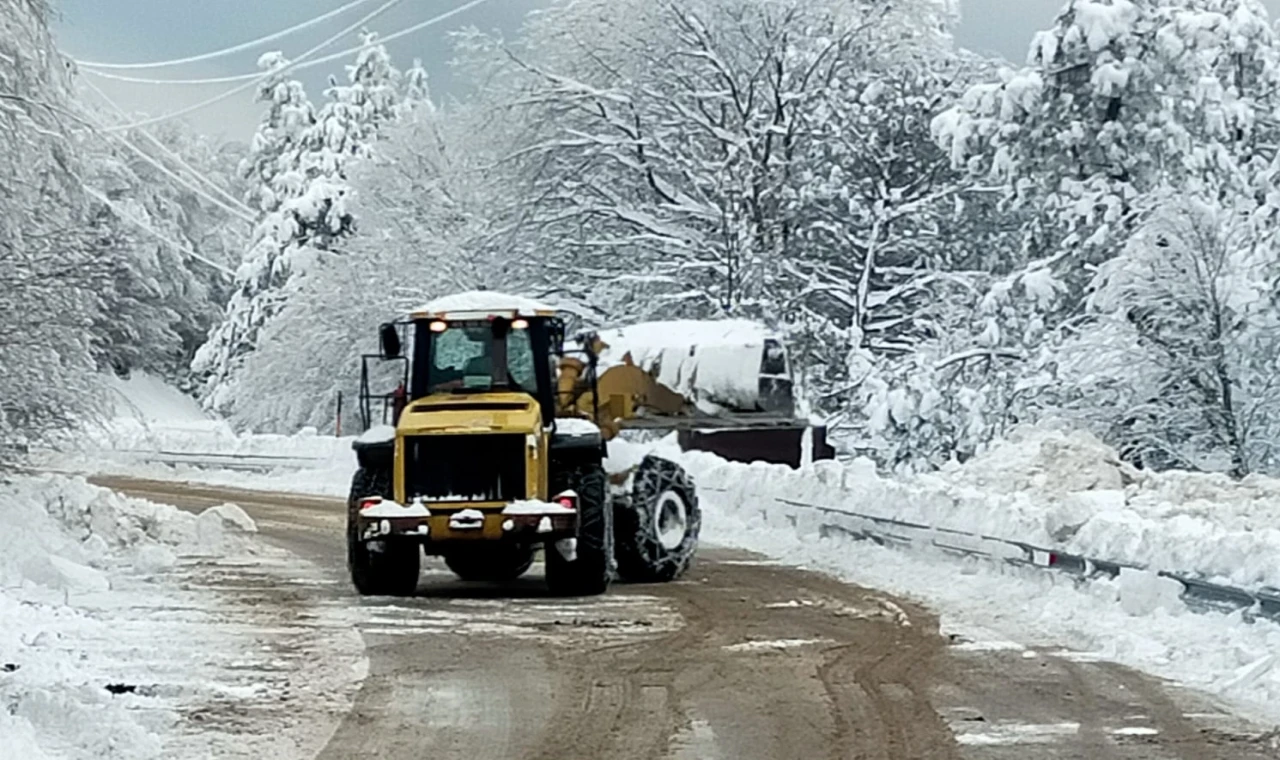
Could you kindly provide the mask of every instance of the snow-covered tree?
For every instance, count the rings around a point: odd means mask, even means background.
[[[93,204],[100,232],[97,259],[113,273],[113,286],[100,293],[107,307],[94,326],[95,357],[100,365],[123,375],[136,369],[151,372],[182,385],[192,356],[220,315],[230,285],[226,273],[243,248],[246,225],[221,206],[207,200],[233,199],[236,188],[235,166],[222,146],[181,126],[168,125],[153,134],[128,133],[122,138],[147,152],[147,160],[122,143],[95,131],[82,134],[79,147],[85,157],[84,177],[97,196]]]
[[[939,143],[950,153],[954,166],[1005,181],[1017,200],[1040,209],[1036,225],[1028,228],[1028,259],[1056,257],[1079,284],[1087,281],[1081,265],[1106,260],[1136,226],[1145,193],[1172,186],[1206,194],[1234,180],[1235,167],[1255,161],[1275,143],[1271,121],[1280,82],[1280,43],[1258,0],[1069,0],[1051,29],[1037,35],[1030,48],[1028,68],[1003,71],[998,81],[973,87],[958,106],[939,116],[934,126]]]
[[[415,59],[412,66],[404,72],[401,81],[400,106],[403,115],[410,113],[414,113],[424,109],[429,113],[434,113],[436,109],[430,93],[429,76],[420,59]]]
[[[842,100],[871,90],[873,75],[857,79],[860,66],[885,71],[894,52],[908,59],[933,39],[927,19],[942,12],[935,3],[919,2],[891,12],[851,3],[770,3],[743,0],[731,3],[573,3],[539,16],[519,49],[503,50],[491,40],[468,39],[472,55],[489,55],[496,63],[480,74],[506,102],[495,103],[495,122],[524,125],[524,133],[511,135],[524,185],[509,216],[539,248],[561,251],[546,272],[561,288],[576,272],[590,275],[576,290],[582,299],[611,310],[624,277],[634,313],[617,313],[618,318],[663,313],[702,315],[730,311],[761,315],[795,291],[810,287],[809,273],[790,268],[817,249],[820,221],[805,216],[819,205],[808,185],[814,181],[837,186],[839,171],[828,164],[828,139],[857,142],[840,131]],[[908,139],[935,154],[917,117]],[[924,30],[914,39],[902,29]],[[836,84],[840,95],[826,94]]]
[[[482,286],[503,287],[515,284],[502,280],[503,262],[488,256],[490,249],[477,241],[485,231],[486,193],[477,184],[478,177],[471,155],[446,149],[447,133],[466,135],[460,118],[443,125],[424,117],[390,128],[374,160],[353,166],[350,179],[359,199],[356,209],[368,232],[349,240],[341,253],[323,252],[294,283],[289,300],[264,330],[257,349],[248,357],[240,379],[241,391],[233,419],[237,424],[264,429],[291,430],[306,425],[332,429],[339,392],[345,397],[345,430],[356,423],[355,393],[359,387],[360,354],[375,351],[377,326],[438,295]]]
[[[229,414],[248,396],[239,390],[240,372],[246,356],[259,348],[262,330],[291,299],[296,279],[355,232],[355,218],[349,209],[350,191],[346,178],[351,162],[370,159],[381,130],[397,118],[400,77],[374,34],[365,33],[355,64],[347,67],[347,84],[331,79],[327,101],[314,116],[299,83],[281,81],[263,87],[259,97],[270,105],[255,142],[257,159],[248,162],[252,172],[267,189],[252,194],[266,213],[257,225],[236,276],[236,288],[227,306],[226,316],[194,358],[193,369],[203,379],[205,406]],[[262,64],[270,70],[281,66],[279,59],[265,55]]]
[[[1257,0],[1068,0],[1051,28],[1033,39],[1025,69],[1004,69],[988,83],[973,86],[958,103],[933,120],[933,133],[956,167],[982,183],[1004,186],[1000,214],[1021,224],[1020,244],[1005,247],[1003,265],[993,270],[975,313],[983,343],[994,356],[1020,357],[1001,367],[987,391],[992,407],[1020,419],[1060,413],[1097,420],[1135,402],[1117,381],[1105,390],[1078,387],[1077,381],[1104,376],[1078,369],[1100,359],[1098,345],[1113,346],[1125,333],[1087,304],[1086,296],[1101,283],[1096,274],[1130,258],[1151,225],[1167,224],[1169,209],[1186,196],[1251,215],[1250,233],[1231,232],[1237,242],[1268,240],[1276,202],[1273,185],[1280,72],[1280,42]],[[1137,366],[1150,353],[1130,341],[1117,365]],[[1219,424],[1219,434],[1199,436],[1200,445],[1214,436],[1224,451],[1234,446]],[[1185,283],[1157,284],[1154,278],[1146,296],[1159,301],[1159,288],[1177,289]],[[1104,434],[1134,437],[1125,431],[1099,429]],[[1206,396],[1195,407],[1205,410],[1214,403]],[[1175,270],[1164,268],[1160,276],[1178,277]]]
[[[1141,464],[1227,471],[1237,476],[1276,466],[1274,444],[1280,431],[1280,415],[1275,411],[1280,400],[1280,311],[1271,285],[1280,273],[1275,234],[1256,213],[1254,200],[1248,197],[1204,198],[1171,194],[1126,244],[1122,253],[1099,268],[1088,306],[1098,317],[1064,356],[1072,361],[1067,377],[1078,390],[1073,407]]]
[[[240,172],[247,184],[245,200],[253,207],[265,213],[276,211],[284,200],[297,195],[300,179],[296,174],[296,157],[301,149],[302,135],[316,123],[314,109],[301,83],[282,72],[268,77],[258,88],[257,102],[264,103],[267,109],[250,143],[248,154],[240,163]],[[258,66],[265,71],[278,72],[289,63],[280,52],[271,52],[259,57]]]
[[[44,2],[28,0],[0,5],[0,145],[0,186],[0,315],[0,388],[0,444],[28,441],[68,427],[75,420],[101,413],[98,394],[93,393],[94,375],[89,333],[86,328],[100,313],[99,293],[111,276],[95,259],[98,235],[78,173],[82,170],[70,133],[76,121],[64,62],[57,54],[48,29],[49,9]],[[7,445],[0,449],[0,463],[10,455]]]
[[[250,184],[245,197],[263,212],[250,236],[246,251],[236,269],[234,284],[223,317],[193,357],[191,366],[207,408],[225,412],[234,398],[232,382],[245,354],[254,349],[260,328],[278,310],[282,288],[287,283],[291,267],[291,253],[301,235],[301,226],[293,208],[308,191],[308,178],[299,164],[306,134],[315,124],[312,107],[300,82],[273,75],[258,90],[258,100],[268,107],[250,146],[249,156],[240,165],[241,174]],[[270,72],[279,69],[287,63],[277,54],[263,55],[259,65]]]

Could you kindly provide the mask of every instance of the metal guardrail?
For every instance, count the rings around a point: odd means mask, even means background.
[[[238,471],[261,472],[269,472],[278,468],[291,466],[301,469],[328,461],[326,458],[314,457],[255,454],[127,449],[112,453],[134,457],[139,461],[173,465],[187,465],[197,467],[212,467]]]
[[[1142,564],[1094,558],[1014,540],[854,512],[850,510],[773,497],[768,498],[784,506],[816,512],[828,517],[839,517],[841,522],[825,522],[818,525],[820,537],[837,534],[894,548],[924,545],[954,556],[983,559],[1010,565],[1068,574],[1082,580],[1104,577],[1115,579],[1125,569],[1149,572],[1180,583],[1183,588],[1181,597],[1191,610],[1201,612],[1245,611],[1245,619],[1260,617],[1280,621],[1280,589],[1266,588],[1251,590],[1215,583],[1188,573],[1153,569]],[[798,523],[794,515],[785,515],[792,527]],[[706,488],[712,492],[729,493],[728,489]]]

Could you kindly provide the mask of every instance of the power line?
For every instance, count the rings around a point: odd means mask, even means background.
[[[104,194],[87,186],[82,187],[86,193],[108,206],[120,218],[131,223],[166,244],[194,259],[204,263],[230,278],[234,278],[235,272],[223,265],[204,256],[161,233],[145,222],[123,211]]]
[[[252,224],[256,221],[255,217],[251,214],[231,206],[216,198],[198,186],[168,168],[124,137],[116,134],[109,134],[109,136],[122,144],[149,164],[167,176],[195,193],[202,198],[247,223]],[[106,131],[99,123],[99,131]]]
[[[193,176],[201,181],[219,195],[246,214],[251,216],[256,215],[254,211],[239,199],[222,189],[220,185],[187,163],[181,155],[170,149],[148,131],[144,129],[138,129],[146,139]],[[128,119],[128,114],[114,101],[91,82],[85,81],[85,85],[95,93],[119,114]],[[120,139],[115,135],[108,135],[109,138]]]
[[[153,62],[124,64],[82,61],[72,58],[76,65],[86,69],[93,68],[117,70],[156,68],[173,66],[213,59],[252,48],[256,46],[277,40],[335,17],[371,0],[354,0],[341,7],[293,26],[253,40],[230,47],[184,58]]]
[[[215,77],[176,79],[166,79],[137,77],[107,73],[86,68],[84,73],[112,80],[140,84],[163,85],[193,85],[222,84],[245,81],[262,77],[261,72]],[[413,33],[488,1],[489,0],[473,0],[442,15],[378,39],[379,44],[386,43]],[[365,45],[357,45],[292,67],[294,71],[307,69],[345,57],[364,49]]]
[[[100,123],[95,120],[91,119],[96,131],[104,134],[120,143],[165,175],[182,185],[214,205],[250,224],[255,223],[255,218],[247,206],[242,210],[229,205],[214,197],[198,186],[174,172],[134,144],[122,135],[114,134]],[[241,205],[239,201],[234,201]]]
[[[370,21],[401,2],[403,0],[389,0],[351,25],[303,53],[295,61],[262,74],[253,80],[213,97],[179,110],[130,124],[116,125],[106,130],[116,132],[159,123],[183,116],[231,97],[269,78],[278,76],[297,67],[303,61],[334,42],[362,27]]]
[[[188,78],[184,79],[166,79],[126,76],[113,74],[88,68],[82,68],[81,73],[95,76],[100,78],[130,83],[160,85],[191,85],[222,84],[240,82],[260,77],[263,72],[257,71],[250,73],[217,77]]]

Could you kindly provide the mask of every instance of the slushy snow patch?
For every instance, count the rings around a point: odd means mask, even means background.
[[[567,417],[555,419],[555,429],[557,433],[573,437],[583,437],[601,434],[600,429],[594,422],[582,418]]]

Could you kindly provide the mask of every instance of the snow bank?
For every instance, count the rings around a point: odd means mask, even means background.
[[[696,479],[704,511],[703,534],[705,542],[757,551],[788,563],[826,571],[850,581],[916,597],[942,614],[944,628],[968,638],[1013,640],[1027,646],[1123,663],[1223,697],[1261,718],[1280,720],[1280,624],[1268,620],[1246,623],[1243,610],[1229,614],[1192,614],[1180,598],[1181,584],[1148,571],[1124,569],[1117,578],[1082,582],[1069,575],[955,557],[915,543],[909,552],[886,548],[825,526],[843,519],[802,505],[815,505],[879,517],[1064,548],[1075,553],[1201,573],[1248,587],[1280,579],[1280,543],[1272,527],[1280,514],[1280,483],[1256,477],[1239,484],[1210,474],[1139,472],[1119,462],[1114,452],[1087,434],[1026,430],[980,457],[944,472],[903,480],[880,477],[870,462],[818,462],[800,471],[777,465],[731,463],[702,452],[680,452],[670,437],[655,445],[612,443],[610,471],[634,464],[649,450],[682,462]]]
[[[104,688],[110,671],[123,663],[95,661],[86,651],[75,655],[78,646],[87,639],[110,639],[112,624],[85,611],[86,601],[112,595],[121,577],[149,578],[173,568],[179,555],[208,556],[239,548],[242,534],[255,529],[248,517],[217,507],[199,516],[121,496],[69,477],[23,477],[0,485],[0,630],[0,700],[8,709],[0,714],[0,741],[14,757],[119,757],[142,758],[162,757],[162,742],[133,699],[119,698]],[[148,719],[170,725],[177,717],[161,713]]]
[[[779,465],[730,463],[701,452],[680,452],[664,441],[667,455],[679,458],[695,473],[701,490],[749,503],[778,505],[777,499],[1023,542],[1086,556],[1190,574],[1244,588],[1280,587],[1280,481],[1255,476],[1237,483],[1224,476],[1181,472],[1156,473],[1137,470],[1121,462],[1115,452],[1088,433],[1025,429],[965,464],[934,473],[904,479],[882,477],[871,462],[862,458],[851,462],[819,461],[798,471]],[[621,448],[613,456],[626,457]]]
[[[189,425],[199,427],[208,427],[216,424],[201,409],[195,400],[170,386],[161,379],[143,372],[135,372],[127,379],[122,379],[113,374],[104,377],[104,385],[112,392],[114,419],[131,419],[144,423],[161,423],[171,426]]]
[[[100,425],[83,430],[76,448],[57,453],[46,452],[37,463],[48,469],[87,474],[114,474],[148,478],[185,480],[218,485],[345,495],[357,462],[351,446],[355,438],[326,436],[309,427],[291,435],[236,433],[226,422],[206,417],[194,400],[148,376],[136,375],[128,381],[111,378],[116,394],[115,417]],[[374,428],[369,435],[385,434],[384,430]]]

